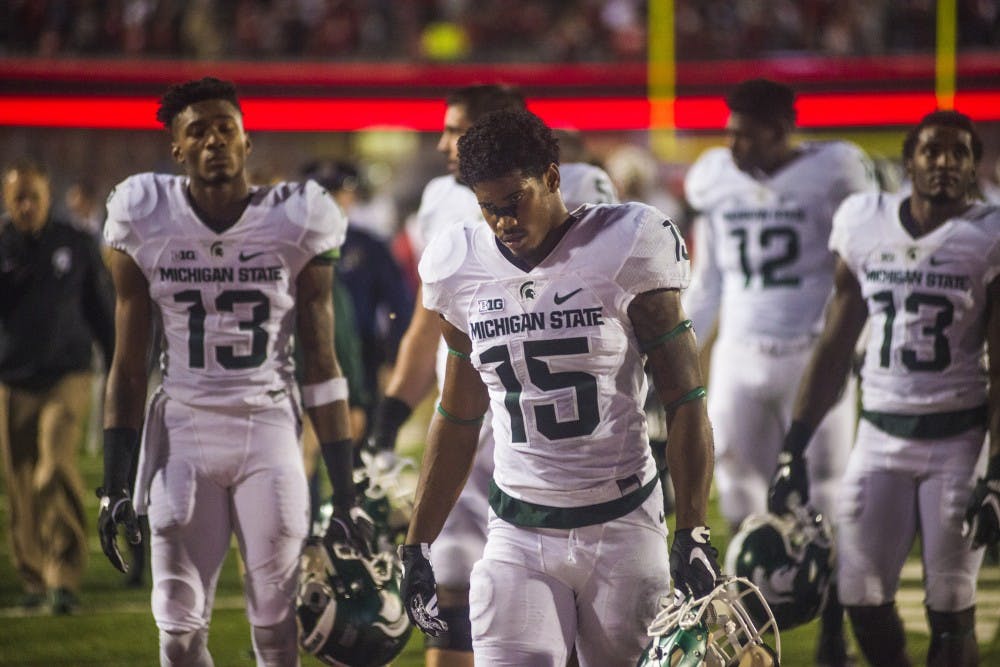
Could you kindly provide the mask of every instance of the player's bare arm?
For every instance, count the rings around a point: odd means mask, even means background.
[[[334,269],[332,263],[321,259],[316,259],[306,265],[297,278],[297,334],[303,357],[302,385],[313,385],[343,376],[334,348],[334,318],[332,296]],[[318,405],[307,409],[315,428],[320,442],[332,442],[351,438],[347,399]]]
[[[437,537],[467,478],[475,456],[481,420],[488,407],[488,395],[481,377],[469,360],[472,344],[468,336],[440,317],[441,332],[450,350],[439,408],[431,421],[417,489],[415,505],[406,542],[410,544],[430,543]]]
[[[675,590],[694,598],[706,595],[714,588],[720,574],[717,550],[710,544],[710,531],[706,523],[708,499],[714,464],[714,445],[704,399],[705,395],[694,334],[681,304],[679,289],[662,289],[639,294],[629,305],[628,313],[641,349],[645,353],[659,400],[664,404],[667,426],[667,461],[676,496],[675,530],[669,558],[670,571]]]
[[[628,312],[640,344],[646,343],[649,366],[658,396],[665,406],[668,431],[667,460],[677,499],[676,526],[680,529],[704,525],[706,521],[709,488],[711,484],[714,454],[712,436],[702,392],[696,397],[693,393],[704,385],[698,361],[697,344],[682,307],[679,290],[658,290],[637,295],[630,305]]]
[[[420,402],[432,388],[435,378],[435,355],[440,335],[439,316],[422,305],[422,290],[418,288],[410,323],[400,342],[396,363],[386,387],[385,394],[401,400],[412,408]]]
[[[867,307],[857,280],[845,262],[838,258],[834,278],[834,293],[826,311],[825,325],[809,365],[800,383],[793,412],[793,420],[803,423],[814,429],[839,398],[850,371],[855,345],[868,317]]]
[[[107,381],[104,423],[104,484],[96,490],[100,501],[98,532],[104,553],[116,569],[127,573],[128,567],[117,546],[118,527],[122,525],[129,543],[138,544],[141,538],[138,521],[131,502],[132,474],[140,443],[139,430],[141,426],[148,380],[147,355],[149,351],[152,310],[147,280],[134,260],[122,251],[112,251],[109,258],[111,274],[116,290],[115,325],[115,347]]]
[[[990,448],[989,457],[1000,456],[1000,276],[992,281],[989,288],[988,295],[986,337],[989,366],[988,423]]]
[[[141,426],[148,380],[147,359],[150,344],[152,312],[147,280],[132,258],[122,251],[112,250],[109,257],[109,265],[116,292],[115,321],[115,347],[107,382],[104,421],[105,428],[126,427],[138,430]]]

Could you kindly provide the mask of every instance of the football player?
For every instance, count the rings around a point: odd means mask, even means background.
[[[464,667],[472,664],[468,593],[471,568],[482,555],[486,539],[489,483],[493,467],[493,447],[491,426],[487,418],[480,433],[479,453],[469,479],[435,546],[432,559],[438,579],[440,614],[448,626],[447,632],[427,638],[427,663],[429,667]],[[455,90],[447,97],[443,131],[436,149],[447,158],[449,174],[430,180],[424,191],[410,240],[419,256],[434,235],[468,220],[482,220],[482,215],[473,192],[458,179],[458,140],[476,120],[487,112],[503,109],[524,109],[523,96],[516,89],[497,85],[476,85]],[[422,306],[418,297],[411,322],[401,342],[396,364],[386,387],[385,397],[376,410],[370,443],[376,451],[392,451],[400,427],[432,387],[436,378],[443,379],[448,353],[440,334],[439,317]],[[571,207],[584,203],[611,203],[616,201],[610,178],[600,168],[587,164],[575,163],[564,167],[561,189]]]
[[[299,665],[295,616],[292,607],[300,549],[308,532],[308,495],[299,446],[299,390],[294,381],[291,345],[294,334],[304,357],[301,397],[318,434],[334,490],[334,526],[360,544],[366,531],[355,505],[346,385],[334,352],[331,291],[334,259],[345,235],[346,221],[329,195],[313,182],[251,187],[245,164],[251,147],[234,85],[209,77],[170,87],[161,99],[157,116],[171,135],[171,154],[186,175],[139,174],[119,183],[109,199],[105,233],[117,295],[115,349],[107,387],[99,532],[104,552],[117,569],[127,569],[115,541],[120,526],[133,543],[139,540],[135,515],[148,513],[151,533],[152,610],[160,635],[160,665],[212,665],[206,642],[217,578],[234,532],[244,564],[247,611],[257,665]],[[143,417],[147,378],[146,357],[153,317],[163,321],[162,382]],[[130,471],[139,455],[134,491]],[[140,455],[139,427],[145,422]]]
[[[696,212],[694,274],[683,302],[703,343],[716,330],[710,356],[708,409],[718,446],[715,475],[722,513],[734,535],[745,517],[766,511],[768,484],[790,421],[795,389],[821,328],[823,309],[833,288],[834,259],[827,247],[833,213],[846,195],[876,187],[871,163],[857,146],[841,141],[794,144],[795,96],[789,86],[756,78],[737,85],[727,97],[729,147],[708,149],[692,166],[684,182],[687,199]],[[814,503],[819,510],[829,512],[836,483],[844,471],[855,420],[852,391],[848,390],[817,431],[815,453],[809,462],[815,483]],[[824,616],[817,651],[818,664],[844,664],[843,612],[833,599]]]
[[[404,563],[403,598],[410,617],[427,634],[442,632],[430,556],[449,512],[473,466],[481,423],[489,405],[495,445],[486,548],[471,574],[470,611],[475,664],[495,666],[536,664],[563,665],[574,646],[581,666],[635,665],[647,641],[646,631],[672,575],[679,590],[698,597],[713,590],[719,569],[705,520],[712,465],[712,445],[694,339],[678,298],[688,279],[687,252],[677,228],[661,212],[642,204],[583,206],[569,212],[560,193],[559,149],[551,130],[527,110],[503,110],[482,116],[458,141],[460,178],[472,188],[484,217],[440,231],[420,260],[424,307],[438,315],[448,354],[441,398],[430,427],[413,516],[401,554]],[[666,408],[671,435],[668,456],[678,499],[676,535],[669,556],[657,470],[648,443],[643,406],[647,360]]]
[[[835,293],[827,310],[825,327],[800,385],[791,426],[771,488],[770,502],[775,511],[809,499],[808,471],[803,453],[817,425],[836,402],[838,391],[849,372],[856,340],[867,321],[871,324],[862,373],[862,416],[838,498],[838,590],[865,658],[873,665],[908,666],[903,626],[894,606],[901,570],[915,538],[920,534],[927,615],[931,632],[928,665],[964,666],[978,664],[974,619],[975,588],[985,544],[997,543],[1000,506],[1000,242],[1000,209],[977,201],[975,183],[983,145],[969,117],[952,110],[927,114],[903,140],[903,160],[913,191],[902,194],[859,194],[846,199],[834,217],[830,246],[837,256]],[[976,469],[988,429],[991,446],[986,476],[976,483]],[[984,342],[988,353],[989,375],[983,370]]]

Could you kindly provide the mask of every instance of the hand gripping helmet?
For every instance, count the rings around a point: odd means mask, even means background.
[[[648,634],[652,637],[636,667],[777,667],[780,662],[780,636],[773,616],[760,625],[749,614],[746,603],[751,600],[766,611],[767,603],[751,581],[727,578],[708,594],[700,598],[675,597],[672,603],[663,608],[648,628]],[[770,635],[774,649],[764,640],[765,635]]]
[[[325,664],[340,667],[379,667],[392,661],[405,647],[412,628],[403,607],[400,592],[401,565],[392,551],[377,551],[373,556],[366,556],[347,543],[336,542],[327,547],[322,537],[326,527],[318,521],[316,528],[324,528],[307,539],[300,558],[300,571],[295,603],[301,647]]]
[[[834,553],[829,529],[822,515],[807,507],[797,507],[794,514],[778,516],[770,513],[754,515],[747,518],[728,546],[725,561],[725,572],[751,581],[758,587],[767,601],[780,629],[787,630],[810,621],[820,613],[826,602],[833,570]],[[762,611],[758,605],[748,604],[748,609],[755,618],[760,618]]]

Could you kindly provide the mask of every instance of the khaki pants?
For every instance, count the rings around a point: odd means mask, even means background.
[[[14,564],[28,593],[43,593],[46,589],[63,588],[77,591],[86,560],[87,550],[85,519],[81,496],[83,485],[78,469],[78,450],[83,424],[89,410],[92,376],[90,372],[70,373],[45,391],[27,391],[0,384],[0,448],[8,506],[10,539]]]

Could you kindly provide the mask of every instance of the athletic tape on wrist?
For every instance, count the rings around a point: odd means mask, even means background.
[[[320,382],[301,386],[304,407],[310,408],[335,402],[341,400],[347,400],[349,395],[348,384],[346,378],[342,377],[337,377]]]

